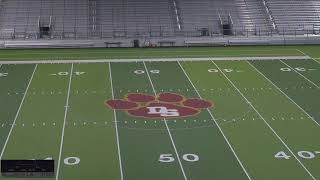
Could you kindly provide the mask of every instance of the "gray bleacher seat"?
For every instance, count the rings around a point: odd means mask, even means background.
[[[284,33],[288,34],[293,33],[305,33],[309,31],[309,33],[314,30],[320,30],[320,0],[289,0],[291,1],[285,0],[266,0],[268,5],[276,23],[280,33]]]

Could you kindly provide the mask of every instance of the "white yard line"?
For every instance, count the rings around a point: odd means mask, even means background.
[[[107,59],[77,60],[43,60],[21,61],[14,61],[16,60],[8,61],[1,61],[0,59],[0,64],[62,64],[81,63],[101,63],[118,62],[116,63],[135,62],[151,61],[160,62],[176,62],[177,60],[182,61],[199,61],[220,60],[274,60],[285,59],[289,60],[306,59],[310,59],[310,57],[308,56],[274,56],[272,57],[219,57],[197,58],[154,58],[142,59],[144,58],[138,59]]]
[[[0,160],[2,159],[4,152],[10,137],[12,133],[14,127],[16,123],[16,121],[18,117],[23,104],[27,95],[27,93],[29,89],[30,85],[32,81],[37,68],[37,65],[35,65],[35,67],[31,77],[30,78],[29,82],[25,91],[19,107],[14,119],[13,124],[12,122],[11,128],[8,135],[4,145],[0,156]]]
[[[292,70],[298,74],[310,83],[317,87],[319,90],[320,88],[316,83],[315,83],[306,77],[295,69],[286,63],[282,60],[279,60],[288,67],[292,69]]]
[[[114,111],[114,119],[116,134],[117,147],[118,153],[119,165],[120,170],[121,180],[123,180],[123,173],[122,166],[121,153],[119,139],[118,128],[117,121],[116,110],[112,110]],[[109,65],[110,82],[112,95],[112,99],[114,99],[114,97],[113,82],[112,75],[111,66],[109,62],[108,66]]]
[[[252,108],[257,114],[264,122],[269,128],[276,136],[287,149],[298,162],[302,167],[309,175],[313,180],[317,180],[305,166],[298,158],[295,154],[291,149],[277,133],[272,127],[265,119],[260,113],[252,104],[246,97],[237,87],[228,77],[220,68],[215,62],[211,61],[218,69],[229,82],[238,92],[246,102],[248,104],[252,107]]]
[[[60,179],[59,178],[59,174],[61,161],[62,152],[63,148],[64,136],[66,124],[67,117],[69,106],[69,101],[71,86],[72,82],[73,70],[73,63],[71,66],[69,81],[67,97],[65,107],[64,120],[63,127],[61,135],[61,139],[59,155],[57,169],[56,176],[56,180]]]
[[[208,108],[207,110],[211,117],[214,121],[219,130],[220,131],[224,138],[231,150],[241,167],[245,173],[249,180],[251,180],[251,178],[241,161],[237,155],[235,151],[227,138],[224,133],[222,129],[211,112]],[[203,99],[202,98],[199,92],[189,77],[180,63],[179,61],[178,63],[180,67],[191,84],[199,97],[199,98]]]
[[[174,148],[175,153],[177,158],[183,175],[185,180],[187,180],[187,178],[182,164],[180,158],[179,154],[175,145],[175,143],[172,137],[172,136],[171,132],[167,123],[167,121],[168,120],[164,119],[164,122],[168,133],[171,141]],[[153,92],[156,97],[157,93],[154,87],[153,82],[151,78],[147,67],[144,61],[143,62],[144,66],[147,73],[147,75],[151,84],[153,91]]]
[[[300,106],[291,98],[285,93],[275,84],[260,71],[253,65],[251,63],[247,61],[247,63],[251,66],[261,75],[270,83],[285,96],[294,104],[303,112],[312,120],[319,126],[320,126],[320,124],[309,114]]]

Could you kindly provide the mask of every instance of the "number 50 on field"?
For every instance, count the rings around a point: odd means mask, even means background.
[[[174,154],[161,154],[159,157],[159,162],[166,163],[170,163],[175,161],[175,159],[173,155]],[[184,154],[183,156],[182,154],[182,158],[184,161],[191,162],[195,162],[199,161],[199,156],[195,154]]]

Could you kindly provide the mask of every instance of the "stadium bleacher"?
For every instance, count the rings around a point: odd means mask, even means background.
[[[237,0],[145,0],[34,0],[2,0],[0,3],[0,39],[33,40],[43,39],[47,40],[54,39],[58,40],[65,39],[91,40],[112,39],[123,39],[181,37],[187,38],[192,37],[206,37],[210,38],[230,36],[241,37],[254,37],[280,35],[284,36],[312,34],[315,35],[319,34],[320,24],[320,2],[315,0],[290,0]]]
[[[287,0],[267,0],[267,3],[271,10],[276,24],[280,33],[288,34],[297,33],[304,33],[304,31],[318,31],[320,27],[320,1],[314,0],[302,0],[304,1],[297,0],[293,0],[288,4]]]

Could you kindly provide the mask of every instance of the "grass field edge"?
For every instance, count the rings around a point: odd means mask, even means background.
[[[38,65],[35,65],[33,72],[31,76],[23,97],[20,104],[16,114],[13,122],[10,129],[9,133],[7,137],[1,153],[0,156],[0,160],[2,160],[7,144],[8,143],[15,124],[18,117],[21,109],[25,100],[28,91],[32,81]]]

